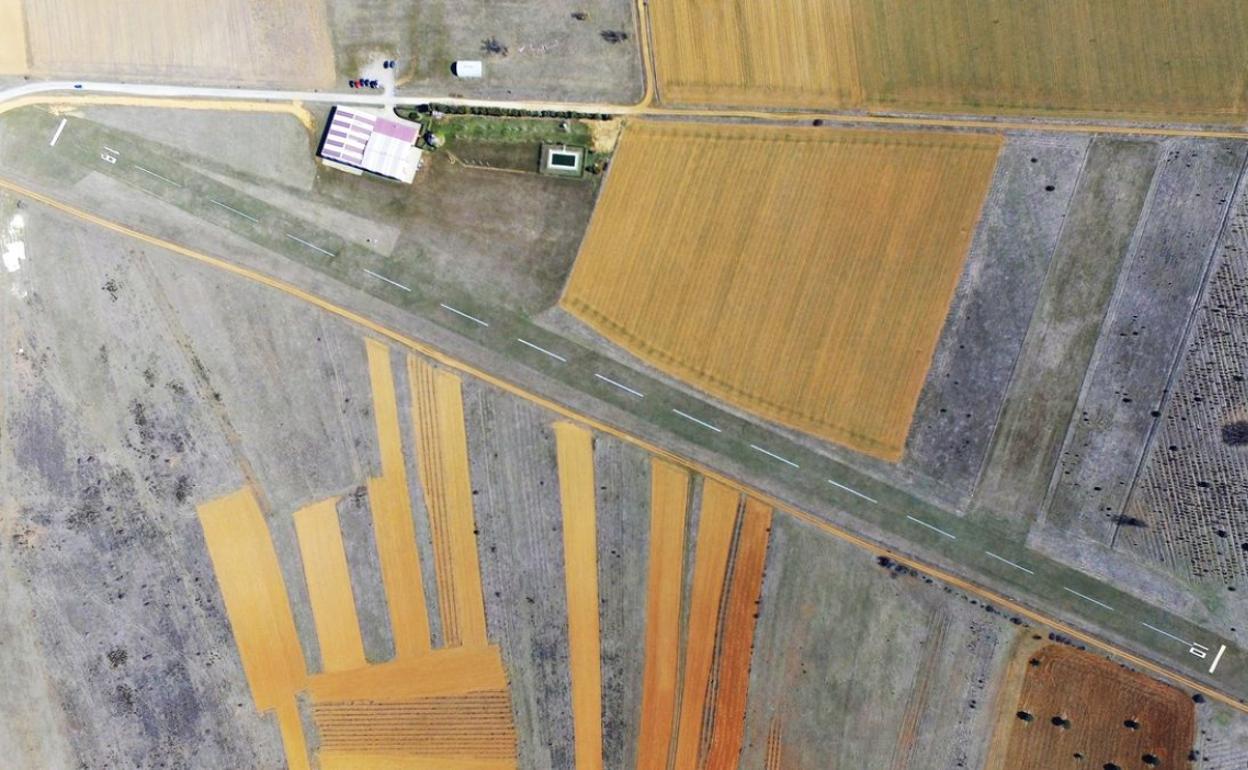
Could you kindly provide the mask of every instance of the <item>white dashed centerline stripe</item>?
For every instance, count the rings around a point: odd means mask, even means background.
[[[373,277],[395,286],[410,293],[412,289],[387,277],[365,268],[362,271]]]
[[[141,172],[149,175],[166,183],[179,188],[183,186],[179,183],[162,175],[135,164],[134,168]]]
[[[1168,632],[1152,625],[1146,622],[1141,622],[1141,625],[1162,635],[1172,639],[1190,647],[1192,643],[1187,641]]]
[[[1210,674],[1214,673],[1223,655],[1226,650],[1226,645],[1221,645],[1221,646],[1213,661],[1209,671]]]
[[[101,146],[104,150],[114,155],[119,156],[120,152],[107,146]]]
[[[62,118],[48,145],[51,146],[55,146],[67,124],[67,118]]]
[[[985,550],[984,553],[990,557],[1002,562],[1010,566],[1025,572],[1031,575],[1035,575],[1034,571],[1010,560],[1000,556],[990,551]]]
[[[715,432],[723,432],[720,428],[684,412],[678,409],[673,408],[671,411],[679,416],[683,418]]]
[[[258,223],[258,219],[250,215],[224,203],[213,199],[207,199],[210,203],[215,205],[246,219],[254,223]]]
[[[950,533],[925,521],[907,514],[906,518],[913,522],[932,530],[952,540],[957,540],[957,536]]]
[[[879,502],[877,500],[862,493],[852,488],[827,478],[827,483],[861,498],[869,502],[875,504]]]
[[[1068,587],[1063,587],[1064,590],[1076,596],[1110,611],[1114,611],[1113,607],[1103,602],[1074,590]]]
[[[560,355],[551,351],[526,340],[522,338],[516,338],[517,341],[526,346],[542,353],[562,363],[566,363],[567,359]]]
[[[750,447],[761,453],[780,461],[796,469],[801,468],[798,464],[764,448],[755,444],[750,444]]]
[[[484,327],[489,327],[489,323],[481,319],[471,315],[444,303],[439,303],[440,307]]]
[[[603,375],[598,373],[594,373],[594,377],[640,398],[644,398],[645,394]]]
[[[291,234],[287,233],[286,237],[314,250],[331,257],[337,256],[335,254],[305,240]]]

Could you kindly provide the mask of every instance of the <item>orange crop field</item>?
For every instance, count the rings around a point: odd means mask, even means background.
[[[593,438],[588,429],[566,422],[554,424],[562,513],[571,687],[576,767],[592,770],[603,767],[602,724],[601,664]]]
[[[358,752],[453,757],[457,756],[488,760],[515,760],[516,736],[508,694],[505,689],[450,696],[416,699],[398,703],[351,702],[319,704],[313,707],[313,716],[321,737],[320,754],[323,765],[325,752]]]
[[[366,661],[337,512],[337,498],[330,498],[297,511],[293,516],[321,654],[323,671],[347,670],[364,666]]]
[[[397,657],[417,655],[430,650],[431,641],[421,568],[416,542],[410,495],[403,452],[389,348],[373,339],[365,339],[372,392],[372,400],[381,459],[382,476],[368,479],[367,486],[380,562]]]
[[[1176,767],[1185,762],[1195,736],[1194,702],[1181,691],[1143,674],[1128,670],[1099,656],[1058,644],[1022,646],[1009,666],[1007,695],[1002,704],[992,752],[986,765],[987,770],[1046,770],[1053,767],[1053,757],[1073,757],[1089,768],[1113,767]]]
[[[412,413],[420,479],[429,516],[444,642],[448,646],[483,646],[487,644],[485,612],[476,539],[468,454],[460,379],[453,374],[414,356],[407,358],[412,401]]]
[[[900,459],[911,420],[990,183],[1001,137],[973,134],[880,132],[640,122],[626,128],[563,296],[562,307],[629,352],[708,393],[762,417],[891,461]]]
[[[651,462],[650,524],[645,635],[645,658],[642,690],[641,719],[637,752],[637,770],[661,770],[666,767],[674,724],[678,677],[683,562],[690,478],[686,470],[654,457]]]
[[[952,112],[1047,113],[1242,122],[1248,112],[1248,4],[1234,0],[1204,0],[1195,14],[1189,4],[1160,0],[1048,0],[1038,3],[997,0],[791,0],[782,3],[674,1],[649,4],[659,96],[665,102],[774,107]]]

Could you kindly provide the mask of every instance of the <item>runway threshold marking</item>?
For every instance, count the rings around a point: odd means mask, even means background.
[[[291,234],[287,233],[286,237],[303,245],[330,257],[335,257],[335,254],[305,240]]]
[[[717,433],[722,432],[721,429],[712,424],[695,417],[676,408],[672,408],[672,412],[685,419],[695,423],[701,426]]]
[[[489,327],[489,323],[483,320],[444,303],[439,303],[440,307],[484,327]]]
[[[1070,588],[1063,586],[1063,590],[1064,590],[1076,596],[1101,607],[1109,611],[1114,611],[1113,607],[1101,601]]]
[[[644,398],[645,394],[624,384],[598,373],[594,373],[594,377],[607,383],[617,388],[627,392],[639,398]]]
[[[996,554],[990,551],[985,550],[984,553],[990,557],[1029,574],[1034,575],[1034,571],[1017,563]]]
[[[831,479],[826,479],[827,482],[835,487],[859,497],[873,504],[877,504],[879,502],[875,499],[846,485],[837,482]]]
[[[450,368],[476,378],[560,415],[578,421],[643,449],[656,457],[709,477],[733,484],[812,527],[873,554],[886,556],[956,587],[984,598],[1001,607],[1126,661],[1135,666],[1209,697],[1235,710],[1248,714],[1248,704],[1209,685],[1194,679],[1173,667],[1163,665],[1036,609],[1015,601],[978,583],[864,538],[775,496],[732,479],[702,463],[649,442],[612,425],[574,410],[464,362],[433,346],[385,326],[357,312],[331,302],[318,295],[269,275],[118,223],[30,189],[5,178],[0,178],[0,189],[7,190],[86,222],[255,282],[298,299],[422,354]]]
[[[49,146],[55,146],[67,124],[67,118],[62,118],[49,143]]]
[[[911,515],[906,515],[907,519],[953,540],[958,540],[957,536],[918,518]]]
[[[784,457],[755,444],[750,443],[750,447],[755,450],[790,466],[796,469],[801,468],[798,464]]]
[[[521,338],[516,337],[516,341],[562,363],[566,363],[567,359],[563,356],[553,352],[545,348]]]
[[[366,268],[362,268],[364,273],[397,287],[408,292],[412,292],[411,288],[380,274]]]
[[[1226,650],[1226,645],[1223,644],[1216,655],[1209,670],[1210,674],[1214,673],[1222,657]]]
[[[209,203],[210,203],[226,210],[236,215],[246,219],[253,223],[257,223],[260,221],[255,217],[217,200],[213,199],[208,199]]]

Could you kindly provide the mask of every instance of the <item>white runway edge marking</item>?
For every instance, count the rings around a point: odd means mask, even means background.
[[[645,394],[605,376],[595,372],[594,377],[603,381],[613,386],[640,398],[644,398]]]
[[[878,503],[877,500],[862,493],[852,488],[827,478],[827,483],[848,492],[874,504]]]
[[[166,183],[179,188],[183,186],[179,183],[162,175],[135,164],[134,168],[141,172],[149,175]]]
[[[337,256],[336,255],[318,246],[291,234],[287,233],[286,237],[312,249],[331,257]]]
[[[362,271],[373,277],[395,286],[410,293],[412,289],[404,285],[366,268]]]
[[[1179,642],[1190,647],[1193,646],[1193,644],[1164,630],[1154,626],[1146,622],[1141,622],[1141,625],[1169,638]]]
[[[210,203],[227,210],[254,223],[258,223],[258,219],[233,207],[214,199],[208,199]]]
[[[1074,595],[1087,601],[1102,607],[1110,611],[1114,611],[1113,607],[1103,602],[1067,587],[1063,587],[1064,590]]]
[[[678,409],[673,408],[671,411],[685,419],[693,422],[701,426],[718,433],[723,431],[721,429],[709,423],[697,418]]]
[[[481,319],[471,315],[444,303],[439,303],[440,307],[484,327],[488,327],[489,323]]]
[[[952,534],[929,523],[909,515],[905,517],[913,522],[932,530],[944,536],[953,540],[957,540],[957,536]]]
[[[1002,562],[1010,566],[1025,572],[1031,575],[1035,575],[1034,571],[1010,560],[1000,556],[990,551],[985,550],[984,553],[990,557]]]
[[[526,346],[544,354],[562,363],[566,363],[567,359],[560,355],[533,343],[521,338],[516,338],[517,341]]]
[[[55,146],[67,124],[67,118],[62,118],[48,145],[51,146]]]
[[[755,444],[750,444],[750,447],[761,453],[780,461],[796,469],[801,467],[796,463]]]
[[[1210,674],[1214,673],[1223,655],[1226,650],[1226,645],[1221,645],[1221,646],[1213,661],[1209,671]]]

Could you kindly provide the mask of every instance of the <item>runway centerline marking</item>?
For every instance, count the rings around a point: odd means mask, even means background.
[[[1141,622],[1141,625],[1162,635],[1172,639],[1190,647],[1192,643],[1166,631],[1150,624],[1146,622]]]
[[[750,444],[751,448],[763,454],[773,458],[790,466],[796,469],[801,468],[798,464],[760,446],[755,444]]]
[[[180,188],[184,186],[183,185],[169,178],[138,165],[134,163],[134,168],[141,172],[151,176],[173,186]]]
[[[1029,574],[1034,575],[1034,571],[1017,563],[1003,557],[990,551],[985,550],[984,553],[990,557]]]
[[[1063,586],[1063,590],[1064,590],[1074,595],[1087,601],[1102,607],[1110,611],[1114,611],[1113,607],[1101,601],[1086,595],[1067,587]]]
[[[861,498],[873,504],[878,504],[877,500],[848,486],[837,482],[831,479],[826,479],[827,483]]]
[[[1214,673],[1222,657],[1226,650],[1226,645],[1223,644],[1216,655],[1209,670],[1210,674]]]
[[[254,223],[258,223],[259,220],[255,217],[217,200],[213,199],[207,199],[210,203],[227,210]]]
[[[918,518],[911,515],[906,515],[906,518],[913,522],[932,530],[952,540],[958,540],[957,536]]]
[[[522,344],[556,360],[562,363],[566,363],[567,359],[564,357],[545,348],[535,344],[522,338],[517,337],[516,340]]]
[[[314,244],[291,234],[287,233],[286,237],[314,250],[331,257],[335,257],[336,255]]]
[[[627,392],[639,398],[644,398],[645,394],[641,392],[599,373],[594,373],[594,377],[607,383],[617,388]]]
[[[366,268],[362,268],[365,273],[373,277],[395,286],[407,292],[412,292],[411,288],[404,285],[385,276],[370,270]]]
[[[695,417],[676,408],[672,408],[672,412],[685,419],[693,422],[701,426],[718,433],[723,431],[714,425]]]
[[[48,145],[51,146],[55,146],[67,124],[67,118],[62,118]]]
[[[460,316],[484,327],[489,327],[489,323],[481,319],[448,305],[444,303],[439,303],[440,307],[448,311]]]

